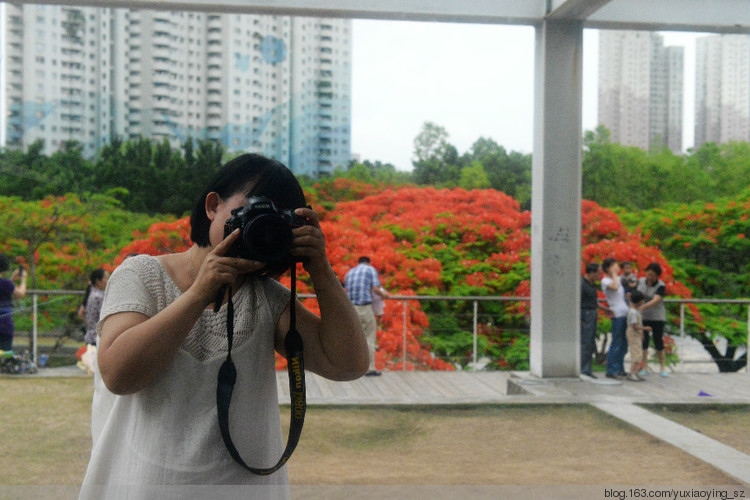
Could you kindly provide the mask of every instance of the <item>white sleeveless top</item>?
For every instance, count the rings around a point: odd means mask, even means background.
[[[256,476],[236,464],[227,451],[220,435],[216,405],[217,374],[227,352],[226,305],[218,312],[204,311],[167,369],[149,386],[134,394],[118,396],[108,392],[97,373],[92,410],[92,454],[81,492],[80,499],[123,498],[228,498],[234,492],[242,498],[290,498],[286,466],[270,476]],[[251,277],[235,294],[235,336],[232,355],[238,374],[230,408],[230,427],[233,440],[245,462],[254,467],[271,467],[280,457],[283,449],[275,371],[274,332],[281,313],[290,299],[290,291],[274,280]],[[106,289],[101,318],[120,312],[138,312],[152,317],[182,294],[157,259],[148,255],[128,258],[113,272]]]

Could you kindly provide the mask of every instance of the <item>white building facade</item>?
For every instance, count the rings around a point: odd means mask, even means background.
[[[697,39],[696,44],[695,148],[706,142],[726,143],[732,140],[743,141],[750,141],[750,35],[713,35]]]
[[[664,47],[662,37],[656,32],[600,30],[599,47],[599,69],[598,122],[610,129],[612,141],[645,149],[665,146],[675,152],[682,152],[682,114],[684,79],[683,72],[684,56],[682,47]]]
[[[2,146],[24,149],[38,139],[44,139],[47,154],[61,148],[69,140],[81,142],[86,156],[91,156],[114,135],[127,140],[146,137],[159,141],[166,139],[176,147],[189,138],[219,141],[230,151],[259,152],[287,164],[296,174],[318,175],[332,172],[338,166],[346,166],[350,160],[351,88],[351,21],[346,19],[301,18],[285,16],[218,14],[209,13],[4,4],[3,24],[6,34],[3,39],[2,104],[5,108]]]

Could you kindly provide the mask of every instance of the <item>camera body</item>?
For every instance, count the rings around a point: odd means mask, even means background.
[[[292,209],[278,210],[271,199],[260,196],[249,198],[244,206],[234,209],[225,224],[224,231],[225,238],[235,230],[239,228],[242,233],[225,255],[270,263],[293,261],[290,254],[293,242],[292,229],[310,224],[306,218],[296,215]]]

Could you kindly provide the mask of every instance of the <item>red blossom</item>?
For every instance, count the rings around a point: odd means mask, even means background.
[[[498,191],[406,187],[378,189],[356,181],[338,179],[319,188],[312,202],[318,209],[318,200],[327,204],[321,226],[326,236],[328,258],[340,281],[362,255],[370,256],[374,265],[379,271],[383,285],[393,294],[407,295],[440,293],[450,295],[453,287],[489,295],[530,297],[529,271],[530,263],[530,212],[521,212],[518,202]],[[582,269],[588,261],[602,261],[606,256],[633,262],[637,270],[643,270],[651,262],[659,262],[671,295],[690,296],[689,290],[673,278],[673,270],[659,250],[645,244],[641,234],[628,232],[615,213],[586,200],[582,204]],[[406,369],[453,369],[452,365],[434,357],[420,339],[430,322],[417,301],[388,300],[381,329],[378,333],[379,345],[375,361],[378,369],[400,369],[404,366],[403,351],[407,352]],[[170,223],[156,224],[120,252],[116,265],[130,252],[156,254],[186,250],[189,245],[189,222],[186,218]],[[299,266],[298,294],[313,293],[312,283]],[[526,300],[510,306],[510,313],[528,315],[529,305]],[[304,299],[305,306],[318,315],[320,309],[315,299]],[[278,357],[277,368],[283,368],[287,363]],[[494,343],[500,342],[491,333],[487,338]],[[289,287],[288,275],[279,280]]]

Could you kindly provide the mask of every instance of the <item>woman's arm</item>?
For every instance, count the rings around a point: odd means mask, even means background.
[[[296,213],[308,218],[312,225],[294,229],[295,239],[295,246],[292,252],[295,256],[306,258],[305,268],[312,279],[321,313],[319,317],[309,311],[299,302],[295,304],[297,315],[297,328],[303,339],[306,368],[320,375],[333,380],[352,380],[364,375],[369,365],[369,354],[363,330],[356,311],[326,257],[325,239],[320,227],[317,214],[309,209],[298,209]],[[289,327],[289,304],[278,321],[276,335],[276,350],[284,356],[284,339]]]
[[[151,384],[169,365],[205,306],[186,293],[153,317],[149,317],[140,313],[130,312],[117,313],[106,318],[101,326],[101,335],[97,351],[98,363],[102,378],[108,389],[115,394],[129,394],[137,392]]]
[[[617,274],[609,275],[610,279],[611,277],[611,281],[607,284],[607,288],[611,290],[617,291],[619,289],[620,285],[620,280],[618,275]]]
[[[641,306],[641,310],[646,309],[653,307],[657,305],[663,301],[663,297],[659,294],[655,294],[653,298],[647,302],[646,302]]]
[[[135,312],[118,313],[107,317],[102,323],[98,352],[98,362],[103,381],[110,391],[116,394],[127,394],[134,393],[150,385],[169,365],[180,347],[205,308],[213,301],[218,290],[224,284],[234,282],[237,276],[256,269],[257,264],[244,259],[223,257],[224,253],[240,233],[236,231],[217,246],[205,259],[192,285],[172,303],[151,317]]]
[[[12,297],[15,299],[19,299],[25,297],[27,289],[26,287],[27,275],[23,267],[21,267],[13,273],[14,277],[13,281],[15,282],[15,278],[19,280],[18,286],[16,285],[12,293]]]

